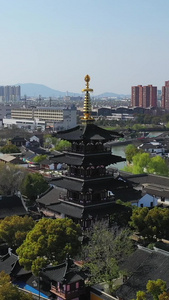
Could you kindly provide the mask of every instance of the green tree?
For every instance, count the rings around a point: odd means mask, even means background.
[[[89,268],[91,276],[90,281],[91,284],[106,281],[109,285],[111,290],[113,283],[113,279],[118,277],[119,271],[119,263],[127,256],[132,252],[133,243],[129,237],[131,232],[127,229],[123,230],[119,230],[118,228],[113,228],[109,229],[106,224],[108,223],[96,222],[93,227],[87,234],[88,244],[83,246],[82,253],[82,258],[86,261],[85,266]]]
[[[20,190],[20,187],[26,172],[24,168],[20,168],[12,164],[5,164],[1,162],[0,163],[0,191],[1,195],[11,195]]]
[[[159,295],[166,291],[166,282],[160,279],[155,280],[157,281],[151,280],[149,280],[146,287],[147,291],[147,292],[152,294],[154,300],[159,300]]]
[[[131,217],[130,226],[136,230],[142,236],[150,242],[156,240],[158,239],[156,238],[168,238],[169,236],[167,228],[168,228],[169,224],[169,211],[167,208],[163,208],[155,207],[154,208],[150,210],[146,207],[142,208],[136,208],[134,209]]]
[[[142,151],[138,149],[135,145],[131,144],[130,144],[128,145],[127,146],[125,150],[126,158],[129,163],[131,163],[133,159],[133,157],[138,153]]]
[[[28,232],[34,227],[35,223],[32,218],[27,216],[23,217],[16,216],[12,216],[10,217],[6,217],[5,219],[1,220],[0,221],[0,237],[3,241],[7,243],[9,247],[18,247],[22,244],[25,239]]]
[[[136,300],[146,300],[147,299],[146,294],[146,292],[142,291],[138,291],[136,295]]]
[[[142,235],[146,227],[145,219],[147,215],[149,210],[148,207],[141,208],[140,206],[140,208],[136,208],[133,210],[130,223],[129,223],[132,228],[133,228]]]
[[[18,147],[12,144],[8,144],[10,145],[6,145],[2,147],[1,147],[0,151],[3,153],[8,153],[6,154],[13,153],[19,153],[20,151]]]
[[[3,300],[33,300],[33,296],[30,294],[26,294],[20,291],[17,286],[12,284],[10,280],[10,276],[8,275],[3,271],[0,274],[0,299]]]
[[[146,292],[142,291],[138,291],[136,295],[136,300],[146,300],[149,293],[150,294],[152,295],[154,300],[169,300],[169,292],[166,292],[167,287],[166,286],[166,282],[160,279],[156,279],[158,280],[149,280],[146,286]],[[149,297],[148,298],[149,300]]]
[[[71,145],[72,144],[68,141],[64,140],[60,140],[58,144],[55,146],[55,150],[60,151],[62,151],[70,149]]]
[[[133,156],[131,165],[125,167],[124,170],[135,174],[148,173],[152,174],[156,174],[164,176],[168,176],[169,173],[167,164],[165,160],[163,158],[159,156],[151,157],[149,153],[137,153],[137,154]]]
[[[44,136],[44,146],[48,148],[51,148],[51,146],[55,146],[54,147],[59,143],[60,139],[57,138],[52,136],[53,135],[47,134],[45,135]]]
[[[34,201],[37,197],[37,196],[46,191],[49,187],[48,183],[46,181],[42,175],[38,173],[28,173],[25,177],[25,178],[21,187],[21,193],[26,196],[32,201]]]
[[[68,252],[72,257],[77,254],[79,249],[80,245],[79,237],[81,233],[80,226],[75,224],[72,220],[67,218],[63,219],[50,219],[42,218],[35,226],[27,235],[25,240],[21,246],[17,249],[17,253],[19,256],[19,260],[20,264],[24,266],[27,271],[31,269],[34,274],[37,275],[40,269],[50,263],[54,264],[63,262]]]
[[[169,292],[164,291],[163,293],[159,295],[159,300],[169,300]]]
[[[46,159],[47,155],[41,155],[43,154],[36,156],[35,156],[33,160],[34,162],[39,163],[45,159]]]
[[[162,157],[157,155],[157,156],[151,158],[150,162],[149,163],[148,169],[148,173],[155,174],[159,175],[168,176],[169,172],[169,170],[166,162]]]

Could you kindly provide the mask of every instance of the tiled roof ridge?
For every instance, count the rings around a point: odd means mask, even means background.
[[[53,189],[55,188],[52,186],[50,186],[45,192],[40,194],[39,196],[38,194],[39,198],[42,198],[44,196]]]

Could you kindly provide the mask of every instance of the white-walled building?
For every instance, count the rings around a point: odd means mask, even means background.
[[[12,127],[12,125],[15,125],[21,128],[27,128],[33,130],[40,128],[43,130],[47,129],[46,128],[50,129],[50,128],[55,131],[65,129],[63,130],[68,129],[76,126],[77,124],[77,111],[75,106],[71,106],[73,107],[62,108],[50,107],[40,107],[26,108],[20,107],[11,109],[11,118],[4,118],[3,121],[4,127]]]

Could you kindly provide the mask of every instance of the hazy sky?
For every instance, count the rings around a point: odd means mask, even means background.
[[[144,85],[153,84],[160,89],[166,80],[169,80],[169,0],[44,0],[0,0],[0,85],[23,83],[39,83],[61,91],[80,92],[84,85],[84,75],[89,74],[91,78],[91,86],[94,90],[94,96],[104,92],[112,92],[130,94],[131,86],[140,84]]]

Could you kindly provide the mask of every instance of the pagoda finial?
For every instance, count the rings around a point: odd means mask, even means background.
[[[83,91],[81,92],[86,92],[85,95],[83,110],[83,116],[81,120],[85,123],[89,123],[94,121],[94,119],[91,115],[92,110],[91,109],[91,104],[90,93],[88,92],[93,92],[93,89],[89,88],[90,76],[88,75],[86,75],[84,79],[86,82],[86,88],[81,90]]]

